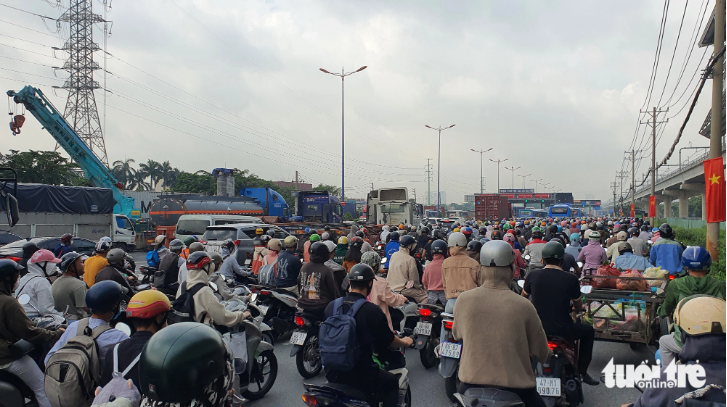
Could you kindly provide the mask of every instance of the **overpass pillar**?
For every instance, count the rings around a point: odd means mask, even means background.
[[[688,202],[688,196],[687,191],[680,191],[678,198],[679,202],[679,211],[678,216],[681,218],[686,218],[689,216],[688,211],[689,207]]]
[[[664,195],[664,218],[667,218],[672,217],[671,209],[672,197],[670,196]]]

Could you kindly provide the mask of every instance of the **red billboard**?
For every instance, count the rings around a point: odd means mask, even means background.
[[[546,193],[545,194],[541,193],[539,194],[534,194],[533,198],[550,198],[550,194]]]
[[[526,198],[533,198],[533,194],[517,194],[517,197],[521,199]]]

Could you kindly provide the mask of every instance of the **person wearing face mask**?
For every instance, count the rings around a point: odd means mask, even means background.
[[[55,303],[52,292],[52,284],[51,277],[56,276],[56,265],[62,261],[56,258],[49,250],[41,249],[33,254],[28,264],[28,273],[19,280],[14,295],[18,299],[21,295],[26,294],[30,296],[30,302],[22,306],[30,319],[49,315],[62,316],[62,313],[55,309]]]
[[[84,273],[84,256],[75,252],[71,252],[64,255],[59,266],[63,274],[52,284],[52,294],[54,299],[55,309],[60,312],[67,312],[66,317],[67,320],[78,320],[85,317],[89,310],[85,302],[85,297],[87,288],[85,283],[82,278]]]
[[[121,249],[112,249],[106,257],[109,263],[109,265],[102,269],[95,277],[95,283],[97,284],[102,281],[116,281],[122,288],[124,290],[125,298],[128,301],[134,293],[129,281],[133,279],[124,267],[125,259],[125,252]]]

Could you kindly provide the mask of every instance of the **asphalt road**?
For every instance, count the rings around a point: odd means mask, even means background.
[[[247,406],[269,406],[274,407],[305,406],[301,399],[304,380],[297,371],[294,358],[289,357],[290,351],[286,336],[275,345],[275,353],[278,360],[278,376],[272,389],[263,399],[243,404]],[[410,373],[410,383],[412,390],[413,406],[439,407],[452,406],[444,391],[443,379],[438,373],[436,368],[424,369],[419,360],[418,351],[409,348],[407,352],[407,367]],[[589,370],[590,376],[597,377],[612,357],[617,364],[639,364],[648,359],[649,364],[653,364],[653,352],[644,347],[634,352],[627,344],[604,342],[596,342],[594,348],[594,356]],[[616,407],[635,400],[640,394],[636,389],[609,389],[602,383],[597,386],[584,386],[585,407]],[[145,253],[135,252],[133,256],[138,265],[145,264]],[[325,379],[322,374],[305,382],[309,383],[323,383]]]

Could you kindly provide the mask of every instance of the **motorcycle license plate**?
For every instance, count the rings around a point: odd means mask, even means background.
[[[462,345],[457,343],[445,342],[440,343],[440,350],[439,352],[440,356],[448,357],[450,358],[459,359],[460,357]]]
[[[289,343],[292,345],[303,345],[307,336],[307,333],[305,332],[298,331],[294,331],[291,336]]]
[[[432,323],[418,322],[414,330],[415,335],[416,334],[429,336],[431,335],[432,327]]]
[[[537,377],[536,380],[536,386],[537,392],[542,396],[561,397],[561,378],[551,378]]]
[[[262,314],[266,314],[269,308],[269,306],[265,305],[258,305],[258,307],[262,313]]]

